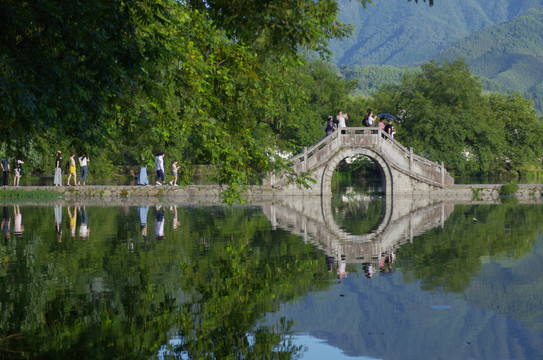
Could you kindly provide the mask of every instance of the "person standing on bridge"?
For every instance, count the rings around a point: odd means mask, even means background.
[[[393,136],[392,132],[393,130],[392,120],[389,120],[387,125],[386,125],[384,129],[385,133],[387,133],[390,137],[394,137]]]
[[[367,109],[367,111],[365,117],[363,121],[363,125],[367,127],[370,127],[374,125],[374,121],[373,113],[371,109]]]
[[[343,110],[338,110],[337,120],[338,124],[338,128],[345,128],[346,126],[346,120],[348,120],[348,115],[346,112],[345,114],[341,111]]]
[[[326,135],[328,135],[335,131],[336,129],[336,127],[333,121],[333,116],[328,116],[326,131]]]
[[[384,131],[385,131],[385,117],[381,117],[380,120],[379,125],[381,130]]]

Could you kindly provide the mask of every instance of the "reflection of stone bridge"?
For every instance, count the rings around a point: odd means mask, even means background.
[[[276,198],[274,204],[262,204],[265,215],[270,219],[273,227],[278,227],[300,236],[307,242],[313,244],[330,256],[339,257],[345,254],[347,262],[376,262],[385,254],[392,252],[406,242],[411,242],[413,238],[435,227],[442,226],[454,208],[453,204],[433,201],[426,199],[415,200],[411,198],[383,197],[384,207],[380,222],[369,234],[355,235],[347,233],[336,224],[332,216],[331,196],[298,198],[294,197],[286,197]]]
[[[441,189],[454,184],[454,181],[443,166],[414,154],[412,148],[407,149],[378,128],[366,128],[343,128],[325,137],[315,144],[308,148],[304,148],[302,153],[290,159],[293,168],[297,174],[308,173],[317,181],[310,189],[301,189],[292,184],[285,178],[279,178],[272,175],[265,184],[278,190],[277,194],[286,195],[300,195],[304,194],[317,195],[331,195],[331,184],[333,171],[339,163],[346,158],[361,155],[366,156],[378,164],[382,174],[384,192],[388,195],[426,193],[434,189]]]

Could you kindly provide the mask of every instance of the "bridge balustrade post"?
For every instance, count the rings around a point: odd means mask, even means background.
[[[413,171],[413,149],[411,146],[409,149],[409,169],[412,174]]]
[[[307,147],[303,147],[303,162],[302,171],[305,172],[306,172],[307,164]]]
[[[440,165],[441,175],[441,184],[443,188],[445,185],[445,170],[443,161],[442,160]]]

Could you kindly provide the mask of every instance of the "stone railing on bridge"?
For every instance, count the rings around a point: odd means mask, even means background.
[[[443,165],[429,160],[413,153],[412,148],[408,149],[378,128],[370,127],[352,128],[342,128],[323,138],[313,145],[307,148],[303,147],[303,152],[290,159],[293,168],[297,174],[314,171],[326,165],[332,157],[341,150],[348,148],[352,149],[361,148],[370,149],[374,152],[380,154],[386,163],[398,171],[408,176],[424,183],[442,188],[454,184],[454,180],[448,173]],[[275,179],[271,182],[276,186],[282,183],[281,179]]]

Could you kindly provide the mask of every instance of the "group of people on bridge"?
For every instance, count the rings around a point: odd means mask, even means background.
[[[388,114],[381,114],[379,123],[376,122],[376,117],[371,109],[367,109],[363,122],[364,127],[368,127],[379,126],[381,130],[388,134],[392,139],[396,135],[396,130],[392,123],[392,116]],[[348,114],[341,111],[343,110],[338,110],[338,114],[336,117],[335,122],[333,116],[328,116],[327,124],[325,129],[326,135],[329,135],[338,129],[342,128],[346,128],[346,123],[348,119]],[[388,122],[386,125],[385,123],[388,116]]]

